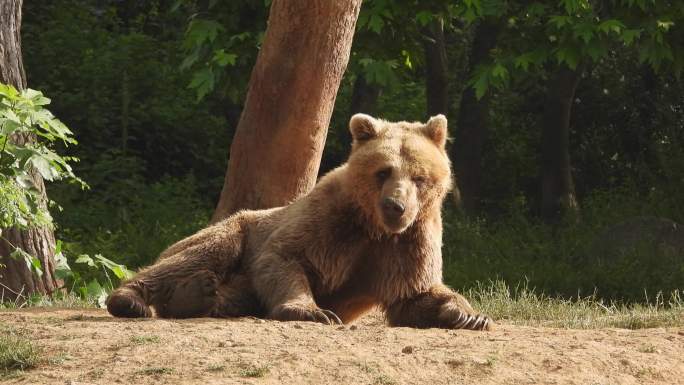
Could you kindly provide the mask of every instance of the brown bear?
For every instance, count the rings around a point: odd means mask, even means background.
[[[325,175],[309,194],[284,207],[253,211],[242,211],[169,247],[154,265],[141,271],[109,296],[106,306],[112,315],[122,317],[151,317],[153,308],[157,316],[176,318],[208,316],[222,317],[255,316],[279,320],[315,321],[325,323],[348,323],[375,307],[383,310],[390,325],[424,328],[433,327],[483,330],[494,326],[490,318],[476,314],[466,299],[442,284],[442,230],[441,205],[452,184],[450,165],[445,149],[447,122],[443,115],[432,117],[426,124],[404,122],[392,123],[358,113],[349,121],[353,144],[348,162]]]

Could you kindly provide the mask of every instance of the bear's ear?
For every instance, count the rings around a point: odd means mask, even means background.
[[[440,114],[430,118],[425,126],[423,130],[424,134],[434,142],[439,147],[444,149],[447,137],[447,120],[445,116]]]
[[[380,126],[378,121],[374,118],[365,114],[359,113],[352,116],[349,128],[354,141],[363,141],[371,139],[375,137],[379,134]]]

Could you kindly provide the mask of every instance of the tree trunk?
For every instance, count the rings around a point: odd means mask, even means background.
[[[575,92],[581,73],[580,69],[572,70],[563,65],[556,72],[549,81],[543,118],[541,159],[542,167],[542,194],[541,215],[546,222],[553,223],[559,221],[565,214],[577,214],[578,209],[571,169],[569,150],[569,132],[571,112]]]
[[[8,229],[2,229],[0,243],[0,262],[3,266],[0,270],[0,300],[23,300],[27,294],[36,293],[44,294],[53,292],[59,285],[54,275],[54,259],[55,242],[52,230],[48,228],[33,228],[28,230]],[[22,59],[20,33],[22,0],[2,0],[0,4],[0,81],[6,84],[10,84],[19,89],[24,89],[26,85],[26,79]],[[28,268],[25,260],[16,260],[8,256],[14,251],[15,247],[21,248],[27,253],[39,259],[42,265],[43,274],[39,277]],[[43,181],[39,174],[34,172],[33,177],[34,182],[43,195],[43,204],[47,200]],[[20,137],[15,137],[11,139],[21,145],[32,138]]]
[[[472,87],[466,87],[463,92],[456,124],[455,138],[450,155],[453,162],[459,188],[462,208],[469,214],[476,214],[479,209],[481,201],[482,166],[482,158],[483,148],[489,129],[488,119],[489,105],[489,99],[487,95],[478,100]],[[490,51],[495,47],[500,29],[497,20],[484,20],[477,26],[469,57],[468,72],[472,75],[477,66],[486,62],[489,58]]]
[[[433,116],[439,114],[447,114],[448,106],[448,68],[447,55],[444,34],[443,19],[436,19],[429,25],[423,29],[423,44],[425,53],[426,67],[426,85],[427,107],[428,116]]]
[[[228,169],[220,199],[212,220],[217,221],[241,209],[261,209],[283,205],[309,192],[315,184],[327,130],[339,85],[349,59],[350,49],[361,0],[330,1],[326,0],[295,1],[273,0],[271,7],[267,31],[252,74],[244,108],[231,147]]]

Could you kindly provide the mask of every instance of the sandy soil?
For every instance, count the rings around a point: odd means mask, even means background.
[[[0,323],[31,337],[43,350],[44,364],[2,382],[13,384],[331,384],[671,384],[684,384],[684,328],[632,330],[617,329],[585,330],[522,327],[503,324],[494,333],[430,329],[386,328],[378,315],[368,316],[351,326],[329,326],[305,322],[287,323],[254,319],[134,320],[113,319],[103,310],[75,309],[29,309],[0,312]]]

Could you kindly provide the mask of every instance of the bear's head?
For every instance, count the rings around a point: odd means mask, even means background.
[[[441,114],[429,119],[427,123],[389,122],[363,114],[355,114],[350,121],[350,129],[353,139],[352,151],[347,164],[351,193],[359,206],[382,234],[400,234],[415,223],[438,213],[442,202],[452,185],[450,165],[445,148],[447,136],[447,119]]]

